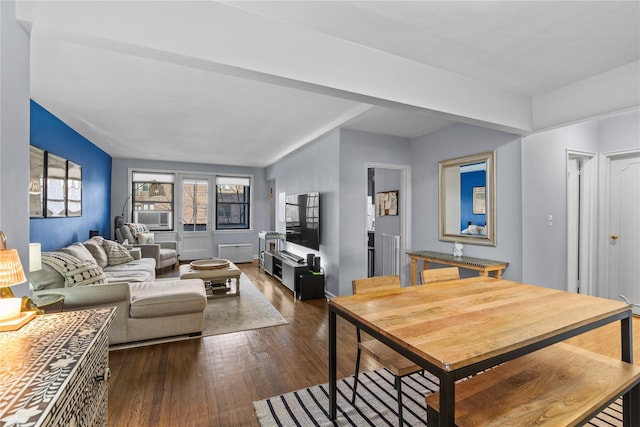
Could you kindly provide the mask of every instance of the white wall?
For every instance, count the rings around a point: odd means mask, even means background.
[[[340,159],[340,291],[344,294],[352,294],[352,280],[367,277],[367,226],[366,222],[367,168],[369,164],[378,164],[397,165],[405,168],[411,164],[410,149],[410,143],[408,139],[343,129],[341,133]],[[399,195],[406,200],[407,194]],[[406,264],[402,270],[408,270]],[[400,206],[404,202],[400,199]]]
[[[414,250],[429,250],[452,253],[454,243],[438,241],[439,161],[489,151],[496,150],[496,203],[497,243],[495,247],[464,244],[463,254],[467,256],[504,261],[510,263],[504,274],[505,278],[519,281],[522,277],[521,235],[522,227],[521,182],[520,178],[521,168],[520,136],[470,125],[459,124],[448,127],[411,141],[412,181],[413,198],[412,209],[412,245]]]
[[[15,19],[15,1],[0,1],[0,84],[0,229],[6,233],[8,247],[18,250],[26,274],[28,275],[29,212],[28,197],[29,161],[29,36]],[[13,290],[17,294],[23,294],[24,288]]]
[[[523,282],[565,290],[567,279],[567,226],[566,163],[567,149],[590,152],[598,152],[598,122],[591,121],[543,132],[523,138],[522,149],[522,159],[523,247]],[[548,215],[553,215],[553,226],[548,226]]]
[[[598,153],[640,148],[640,113],[636,110],[607,118],[592,120],[547,131],[525,137],[522,142],[522,185],[523,239],[522,244],[523,266],[523,281],[562,290],[566,289],[567,243],[566,155],[567,149]],[[599,203],[601,212],[604,198],[602,185],[600,185]],[[600,164],[599,179],[601,184],[606,177]],[[549,214],[553,214],[553,227],[549,226],[547,220]],[[594,289],[601,295],[601,283],[595,283]]]

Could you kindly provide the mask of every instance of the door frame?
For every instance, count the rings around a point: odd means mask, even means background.
[[[618,296],[611,296],[611,287],[605,285],[608,281],[610,270],[609,243],[610,221],[609,211],[611,206],[609,190],[611,184],[610,180],[611,164],[612,161],[620,158],[632,156],[640,156],[640,149],[632,149],[608,152],[601,153],[601,178],[600,194],[604,195],[602,202],[600,221],[599,246],[600,253],[599,276],[599,295],[611,299],[619,300]]]
[[[365,192],[363,197],[365,206],[365,216],[363,220],[365,236],[367,235],[366,214],[367,210],[366,193],[368,178],[368,168],[375,168],[396,170],[401,171],[398,208],[400,219],[400,234],[401,240],[400,249],[401,253],[400,258],[400,277],[401,283],[404,287],[410,283],[410,260],[406,252],[411,246],[411,166],[406,165],[372,162],[366,162],[362,175],[364,182],[364,186]],[[364,260],[368,259],[368,255],[367,238],[363,239],[363,251],[365,255]],[[365,273],[363,277],[367,277],[367,272],[365,267]]]
[[[597,153],[566,149],[566,174],[567,230],[567,291],[572,292],[577,292],[588,295],[594,295],[594,279],[596,275],[596,262],[597,210]],[[577,209],[578,218],[571,215],[573,210],[571,206],[572,200],[570,193],[570,162],[577,159],[583,161],[580,170],[582,188],[581,186]],[[571,239],[572,235],[569,230],[573,226],[577,228],[577,234],[580,238],[579,246]],[[579,270],[580,285],[571,282],[576,270]]]

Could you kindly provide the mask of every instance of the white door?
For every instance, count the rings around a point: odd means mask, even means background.
[[[178,240],[180,247],[181,260],[191,260],[213,258],[213,245],[211,201],[211,191],[210,178],[206,176],[180,175],[178,181],[178,196],[177,200],[178,218]]]
[[[608,253],[609,260],[608,277],[608,284],[611,291],[610,297],[614,299],[622,299],[634,304],[634,314],[640,314],[640,172],[640,156],[637,152],[631,155],[612,158],[609,163],[609,206]]]

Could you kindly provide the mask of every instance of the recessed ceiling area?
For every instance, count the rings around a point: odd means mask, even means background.
[[[31,98],[115,158],[155,159],[259,167],[268,166],[297,148],[338,127],[412,139],[461,121],[520,134],[536,131],[536,105],[557,104],[555,96],[578,81],[605,85],[599,76],[619,70],[628,77],[640,64],[640,2],[621,1],[529,2],[404,2],[390,1],[338,2],[306,1],[272,2],[153,1],[139,2],[16,2],[17,17],[31,33]],[[625,106],[628,99],[609,108]]]

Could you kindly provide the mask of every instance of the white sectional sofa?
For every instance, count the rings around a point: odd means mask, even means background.
[[[201,279],[155,281],[155,260],[151,258],[133,259],[125,248],[117,243],[94,238],[90,241],[74,244],[54,252],[42,252],[42,270],[29,274],[35,294],[65,294],[64,309],[69,310],[117,306],[117,312],[109,333],[109,345],[181,335],[197,335],[202,333],[207,302],[204,285]],[[107,248],[104,255],[95,245]]]

